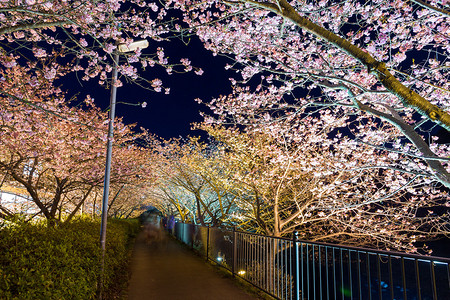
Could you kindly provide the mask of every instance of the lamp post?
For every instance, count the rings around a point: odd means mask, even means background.
[[[141,41],[136,41],[129,44],[119,44],[113,58],[113,69],[111,86],[110,101],[109,124],[108,128],[106,161],[105,170],[104,185],[102,207],[101,223],[100,242],[102,250],[102,263],[101,267],[103,272],[106,239],[106,230],[107,220],[108,202],[109,194],[110,176],[112,149],[112,144],[114,124],[116,101],[117,88],[116,85],[118,74],[117,68],[119,61],[119,54],[147,48],[149,44],[147,40],[139,40]]]

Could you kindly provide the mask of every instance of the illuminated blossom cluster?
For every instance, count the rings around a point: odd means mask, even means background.
[[[424,211],[427,205],[438,207],[442,217],[439,224],[448,224],[448,215],[450,179],[449,147],[440,140],[450,128],[450,78],[448,54],[450,50],[450,11],[448,3],[440,1],[429,2],[377,0],[365,2],[355,1],[251,1],[190,1],[176,0],[167,4],[184,12],[184,21],[197,35],[214,55],[224,54],[234,60],[226,67],[238,74],[230,80],[233,90],[232,94],[204,100],[215,115],[206,117],[206,124],[235,124],[251,136],[262,134],[275,144],[283,144],[290,153],[284,160],[304,153],[310,155],[299,160],[299,169],[317,179],[317,185],[312,190],[316,196],[332,190],[334,194],[322,205],[314,206],[308,218],[319,212],[326,215],[340,214],[333,224],[341,224],[355,234],[373,227],[380,229],[389,224],[389,219],[399,220],[408,215],[412,220],[397,223],[421,230],[410,223]],[[283,159],[274,148],[268,147],[268,153],[278,165]],[[365,209],[367,214],[363,216],[355,211],[342,208],[346,206]],[[387,213],[387,201],[392,201],[392,205],[404,208]],[[396,229],[385,233],[393,235],[394,245],[407,236],[395,237]],[[340,229],[336,228],[332,232],[337,236]],[[444,227],[443,234],[448,236],[448,230]],[[297,222],[305,220],[299,214]],[[263,186],[262,181],[253,186]]]
[[[13,51],[2,45],[0,49],[0,64],[2,68],[11,68],[19,64],[26,66],[18,57],[28,57],[29,53],[24,49],[32,49],[33,57],[42,63],[33,67],[44,69],[46,80],[52,80],[57,77],[57,68],[47,66],[47,59],[69,70],[77,72],[82,80],[99,79],[99,83],[103,85],[109,83],[105,78],[110,78],[113,67],[112,55],[117,49],[117,45],[123,43],[128,44],[136,40],[145,39],[153,43],[163,41],[172,29],[165,19],[166,9],[157,3],[138,0],[124,1],[114,0],[105,0],[92,2],[66,1],[31,0],[29,1],[0,1],[0,41],[4,43],[14,43]],[[158,66],[170,70],[189,71],[194,70],[201,73],[199,69],[188,66],[183,62],[177,63],[170,63],[166,56],[162,47],[158,47],[153,55],[147,50],[143,53],[141,49],[121,55],[119,74],[133,81],[137,81],[141,86],[151,88],[151,79],[140,76],[139,67],[153,67]]]
[[[29,192],[30,199],[39,210],[39,215],[46,218],[51,222],[59,221],[61,217],[73,216],[87,200],[92,195],[97,192],[103,181],[106,151],[105,147],[107,134],[108,116],[93,105],[93,99],[89,96],[82,106],[70,107],[66,105],[65,94],[42,77],[30,76],[28,68],[15,67],[6,71],[0,71],[0,77],[5,79],[1,86],[9,95],[0,97],[0,117],[2,121],[2,129],[0,133],[0,170],[5,178],[3,183],[22,188]],[[133,185],[137,174],[142,182],[150,184],[153,173],[151,169],[151,153],[135,145],[134,141],[145,136],[145,132],[140,134],[134,133],[130,127],[117,120],[115,124],[114,151],[111,182],[112,186],[126,184]],[[34,89],[23,90],[23,81],[33,82]]]
[[[429,207],[440,203],[444,197],[431,188],[424,186],[409,190],[405,183],[410,180],[404,173],[389,168],[381,172],[374,172],[369,164],[364,169],[360,163],[368,163],[366,156],[373,157],[373,163],[389,165],[398,159],[384,156],[383,161],[376,162],[375,157],[382,152],[366,146],[363,152],[332,151],[335,144],[327,143],[326,133],[317,131],[310,134],[306,130],[297,141],[282,140],[267,127],[244,132],[240,129],[200,123],[196,128],[205,130],[211,137],[210,144],[201,143],[198,139],[176,140],[165,142],[158,151],[162,157],[158,160],[159,183],[152,189],[153,199],[159,199],[161,210],[176,211],[181,219],[187,222],[236,225],[240,228],[277,236],[289,235],[294,229],[298,231],[302,239],[416,252],[423,249],[417,249],[416,241],[429,240],[446,233],[447,219],[434,213]],[[314,119],[304,120],[303,125],[314,128]],[[424,212],[420,217],[417,211]]]
[[[174,1],[170,4],[186,13],[184,20],[192,27],[208,49],[217,54],[221,53],[232,57],[236,63],[228,65],[241,75],[231,79],[234,90],[232,95],[219,97],[208,103],[220,122],[242,124],[249,126],[270,128],[281,137],[289,136],[293,140],[298,139],[297,135],[302,133],[302,121],[308,114],[313,118],[321,118],[314,123],[322,130],[329,132],[329,138],[341,131],[354,142],[337,141],[335,148],[345,151],[360,151],[367,145],[387,151],[393,151],[403,163],[393,163],[389,166],[395,168],[401,165],[405,173],[417,172],[450,188],[450,168],[446,159],[450,154],[433,137],[435,116],[445,112],[450,106],[448,59],[450,27],[446,4],[438,2],[427,8],[410,1],[395,1],[379,0],[362,3],[349,1],[340,3],[325,1],[263,1],[257,2],[243,0],[226,4],[221,1],[200,2],[195,5],[184,1]],[[398,80],[392,86],[384,78],[389,75]],[[333,115],[317,113],[324,108],[331,108]],[[450,124],[442,119],[435,121],[448,129]],[[400,141],[400,148],[392,149],[393,141]],[[402,97],[400,89],[411,89]],[[418,97],[406,98],[416,92]]]

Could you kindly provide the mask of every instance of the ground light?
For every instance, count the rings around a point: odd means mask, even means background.
[[[225,261],[224,257],[226,256],[219,251],[217,255],[217,259],[216,257],[217,262],[221,263],[225,262]]]

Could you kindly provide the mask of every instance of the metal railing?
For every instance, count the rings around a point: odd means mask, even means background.
[[[362,299],[385,299],[432,300],[450,299],[450,259],[360,248],[342,246],[298,240],[296,235],[291,239],[266,236],[238,231],[182,223],[177,222],[171,232],[175,237],[203,255],[209,260],[213,261],[271,295],[279,299],[325,299],[329,300]]]

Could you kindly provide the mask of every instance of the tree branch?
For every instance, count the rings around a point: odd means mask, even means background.
[[[367,67],[369,73],[376,75],[378,79],[385,88],[400,99],[406,107],[411,107],[424,116],[442,126],[450,131],[450,114],[438,107],[404,85],[389,72],[384,63],[377,60],[368,53],[364,51],[347,40],[310,21],[308,18],[300,16],[298,12],[285,0],[281,0],[277,1],[278,5],[268,2],[259,2],[252,0],[243,0],[234,3],[248,3],[260,8],[269,10],[289,20],[301,28],[320,38],[342,50],[357,60],[362,64]]]
[[[59,27],[70,24],[66,21],[56,21],[54,22],[47,22],[28,24],[23,24],[10,27],[2,28],[0,30],[0,35],[16,32],[17,31],[35,29],[44,28],[55,27]]]
[[[427,9],[429,9],[442,15],[445,17],[450,17],[450,12],[446,10],[439,8],[436,7],[425,2],[421,0],[410,0],[410,1]]]

